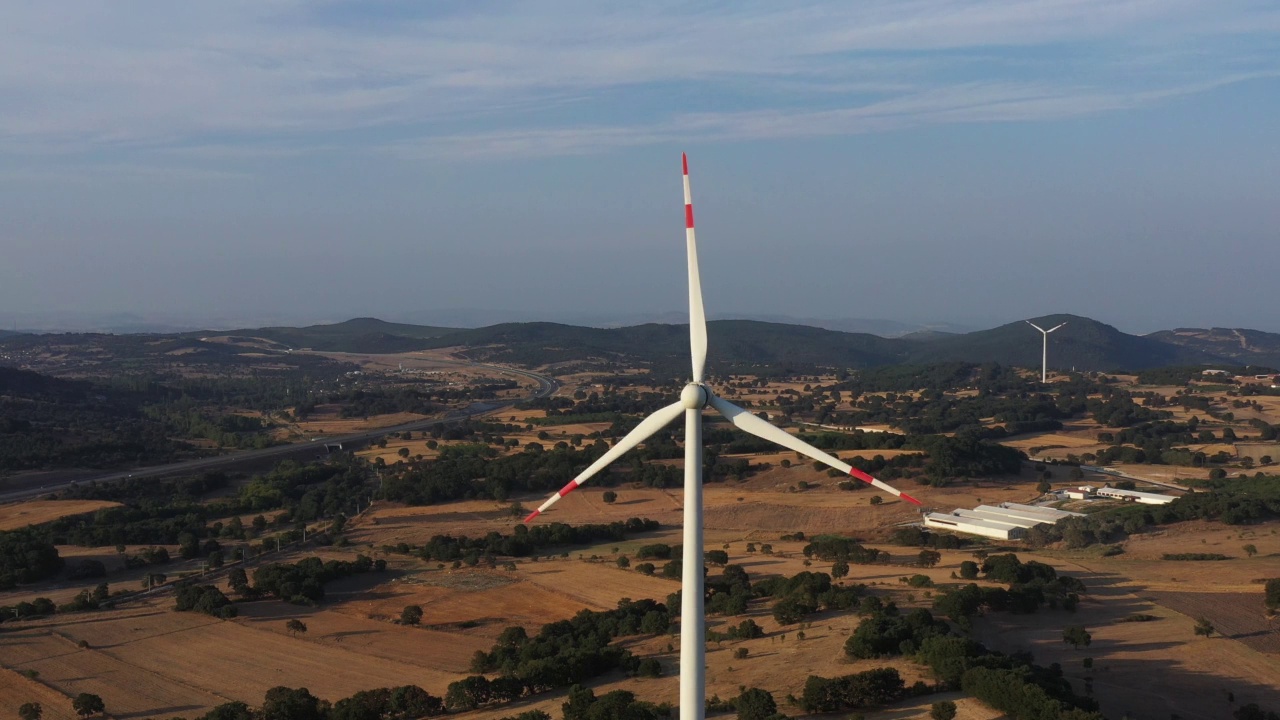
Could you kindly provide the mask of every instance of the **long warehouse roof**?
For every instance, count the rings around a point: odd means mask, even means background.
[[[1040,519],[1030,519],[1004,514],[1000,514],[979,510],[956,509],[950,514],[953,516],[987,522],[997,523],[1005,526],[1029,529],[1039,525],[1051,523],[1051,521]]]
[[[1063,519],[1067,517],[1080,516],[1084,516],[1084,513],[1072,512],[1044,506],[1035,506],[1009,502],[999,504],[1001,508],[1009,510],[1017,510],[1033,512],[1045,514],[1056,519]]]
[[[929,513],[924,516],[924,524],[929,527],[941,527],[964,533],[974,534],[1001,539],[1007,539],[1024,534],[1024,529],[979,519],[965,518],[939,513]]]

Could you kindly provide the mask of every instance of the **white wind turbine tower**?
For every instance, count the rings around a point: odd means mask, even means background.
[[[705,644],[702,473],[702,410],[709,405],[740,429],[809,457],[914,504],[921,505],[918,501],[827,453],[770,424],[748,411],[714,395],[704,383],[707,348],[706,326],[701,294],[687,158],[682,155],[685,205],[692,379],[681,391],[680,400],[653,413],[580,474],[553,495],[524,520],[529,522],[626,452],[632,449],[683,414],[686,422],[685,435],[682,580],[679,720],[703,720],[705,713]]]
[[[1048,330],[1046,330],[1026,319],[1027,324],[1040,331],[1043,335],[1042,362],[1042,383],[1047,383],[1047,344],[1048,334],[1053,332],[1067,324],[1066,322],[1060,324]]]

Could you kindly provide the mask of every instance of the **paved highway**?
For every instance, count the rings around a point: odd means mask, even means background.
[[[130,478],[157,477],[172,474],[193,472],[313,451],[320,452],[325,444],[363,444],[392,433],[424,429],[439,423],[455,423],[528,400],[550,396],[560,385],[552,378],[527,371],[500,366],[461,362],[451,364],[480,368],[523,377],[536,381],[539,386],[535,392],[524,398],[473,404],[464,409],[451,411],[443,416],[341,436],[328,436],[317,438],[311,443],[296,443],[162,465],[83,476],[61,481],[46,481],[41,485],[0,492],[0,503],[19,501],[64,489],[74,483],[109,482]]]

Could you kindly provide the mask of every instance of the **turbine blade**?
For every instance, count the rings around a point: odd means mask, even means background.
[[[685,203],[689,301],[689,319],[692,365],[692,381],[702,382],[704,375],[707,351],[707,339],[705,315],[703,305],[697,253],[694,218],[688,169],[687,155],[682,154],[684,199]]]
[[[1068,323],[1064,322],[1054,327],[1047,331],[1045,331],[1046,333],[1047,334],[1057,330],[1058,329],[1066,325]]]
[[[859,470],[831,455],[770,424],[744,409],[709,393],[708,403],[739,429],[795,451],[843,472],[859,480],[881,489],[916,505],[921,505],[920,501]]]
[[[540,507],[525,518],[524,523],[529,522],[545,511],[559,499],[586,482],[597,473],[629,450],[632,449],[683,414],[684,406],[680,401],[657,411],[644,420],[621,440],[580,474],[558,491],[550,496]]]
[[[1033,327],[1043,333],[1047,332],[1044,330],[1039,326],[1027,320],[1028,321],[1023,321],[1025,322]]]

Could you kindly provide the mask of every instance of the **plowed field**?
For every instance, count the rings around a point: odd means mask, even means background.
[[[1194,619],[1205,617],[1212,623],[1217,633],[1226,638],[1237,640],[1257,651],[1267,653],[1280,653],[1280,621],[1267,619],[1263,611],[1263,593],[1217,592],[1165,592],[1150,593],[1155,602]]]

